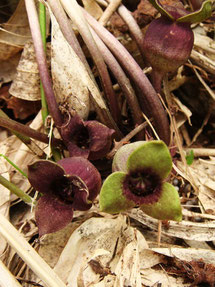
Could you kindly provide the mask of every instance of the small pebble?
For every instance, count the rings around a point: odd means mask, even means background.
[[[174,178],[173,182],[172,182],[174,186],[178,186],[179,184],[179,180],[176,178]]]

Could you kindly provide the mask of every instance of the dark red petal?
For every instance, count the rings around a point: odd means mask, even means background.
[[[71,175],[73,176],[69,176],[68,178],[71,183],[71,188],[73,191],[73,201],[72,205],[75,211],[76,210],[85,211],[91,208],[92,204],[88,201],[89,192],[87,186],[81,178],[75,175]]]
[[[76,156],[76,157],[78,156],[82,157],[87,158],[89,157],[90,151],[89,149],[85,149],[78,147],[75,143],[71,142],[68,142],[67,146],[69,153],[69,154],[71,157]]]
[[[36,206],[35,215],[36,223],[38,227],[39,231],[39,235],[40,237],[45,234],[55,232],[65,227],[72,220],[73,216],[73,210],[71,206],[64,203],[58,200],[57,198],[50,195],[45,195],[40,198]]]
[[[65,173],[64,169],[59,165],[56,163],[46,160],[40,160],[31,165],[28,166],[28,179],[31,184],[35,189],[44,194],[46,193],[50,193],[51,191],[51,187],[56,179],[59,179],[63,177]]]
[[[61,134],[63,139],[67,141],[71,141],[73,138],[73,134],[74,134],[82,128],[84,127],[84,124],[82,119],[77,115],[73,116],[70,116],[68,120],[61,128]]]
[[[59,161],[58,160],[58,164],[62,166],[67,174],[70,175],[76,175],[80,177],[83,180],[87,187],[89,191],[89,195],[88,199],[91,200],[95,199],[99,192],[101,187],[101,178],[100,174],[93,164],[90,163],[87,159],[80,157],[69,157],[71,158],[66,158]]]
[[[106,155],[109,151],[111,147],[112,143],[112,135],[113,135],[115,131],[96,121],[87,121],[85,122],[85,126],[87,129],[89,134],[90,144],[89,148],[90,150],[89,159],[92,160],[100,159]]]

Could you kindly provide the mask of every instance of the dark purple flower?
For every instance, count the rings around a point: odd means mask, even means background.
[[[84,121],[77,115],[76,115],[68,120],[66,124],[61,127],[61,132],[62,136],[67,143],[67,147],[71,156],[81,156],[89,159],[90,160],[95,160],[103,158],[109,151],[111,147],[112,143],[112,136],[115,131],[96,121]]]
[[[199,22],[210,16],[212,8],[211,1],[205,1],[203,4],[201,9],[192,13],[187,12],[183,7],[182,3],[176,3],[175,6],[163,5],[157,0],[148,0],[161,14],[161,17],[152,21],[146,31],[143,44],[144,54],[147,61],[153,68],[152,76],[152,82],[157,92],[160,92],[162,79],[165,74],[169,72],[175,72],[179,66],[183,65],[188,59],[193,48],[194,38],[193,32],[190,26],[192,23]]]
[[[93,201],[99,193],[101,185],[101,178],[99,173],[95,167],[86,159],[81,157],[74,157],[72,158],[66,158],[61,160],[56,163],[46,160],[41,160],[36,162],[28,167],[28,179],[32,186],[42,194],[37,203],[35,213],[36,222],[39,230],[39,235],[41,236],[48,233],[56,232],[66,226],[73,218],[73,210],[79,210],[84,211],[90,209]]]

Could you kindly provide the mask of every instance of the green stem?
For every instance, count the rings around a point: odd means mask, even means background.
[[[30,196],[20,189],[14,184],[9,181],[4,177],[0,175],[0,184],[1,184],[8,189],[13,193],[16,195],[26,203],[30,205],[35,205],[36,201]]]
[[[44,4],[40,2],[39,5],[39,20],[41,33],[43,45],[44,50],[46,53],[46,9]],[[41,102],[42,110],[41,110],[43,122],[43,123],[45,127],[46,121],[46,119],[49,114],[48,109],[47,101],[46,101],[44,89],[41,80],[40,81],[40,86],[41,98]]]
[[[0,156],[1,156],[11,165],[17,170],[25,177],[28,178],[27,174],[25,173],[15,164],[6,156],[2,154],[0,154]]]

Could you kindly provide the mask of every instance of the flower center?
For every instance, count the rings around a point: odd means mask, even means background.
[[[131,192],[137,196],[145,196],[153,193],[153,192],[160,182],[160,181],[159,177],[155,174],[150,172],[151,171],[145,171],[143,172],[136,172],[129,175],[127,179],[127,183],[129,188]]]
[[[123,182],[123,195],[129,200],[133,201],[137,205],[148,204],[152,204],[158,201],[159,197],[160,197],[162,180],[161,180],[159,175],[149,168],[145,168],[143,169],[137,170],[134,172],[127,174]]]
[[[73,140],[78,147],[82,149],[88,149],[89,147],[90,141],[89,134],[87,128],[83,127],[79,129],[73,136]]]
[[[73,182],[66,177],[62,177],[62,178],[56,180],[53,184],[52,189],[54,193],[61,201],[72,204],[74,200],[74,196],[75,192],[78,188]]]

